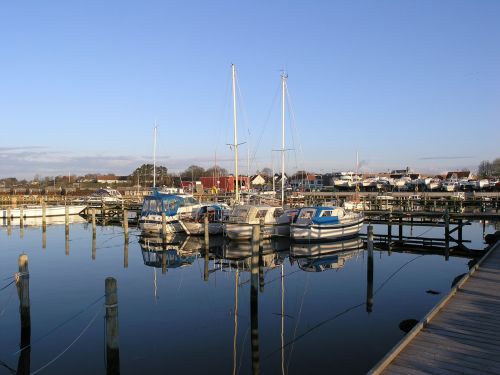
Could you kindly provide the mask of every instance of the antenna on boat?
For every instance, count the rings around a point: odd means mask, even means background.
[[[153,156],[153,189],[156,188],[156,147],[157,129],[157,124],[155,119],[154,133],[154,137]]]
[[[239,188],[238,165],[238,146],[245,143],[238,144],[237,131],[237,121],[236,98],[236,69],[234,64],[231,65],[232,71],[232,82],[233,104],[233,111],[234,133],[234,143],[227,145],[234,147],[235,169],[235,201],[237,204],[240,200]]]
[[[277,150],[272,150],[281,152],[281,205],[284,206],[284,201],[285,169],[285,164],[284,153],[289,150],[285,148],[285,105],[286,103],[285,98],[287,89],[286,82],[289,75],[283,70],[281,74],[282,98],[282,142],[281,149]]]
[[[284,164],[285,142],[285,101],[286,81],[288,76],[284,70],[281,75],[282,85],[282,137],[281,160],[281,167],[282,171],[281,182],[281,204],[283,207],[284,203],[284,168],[285,168]]]

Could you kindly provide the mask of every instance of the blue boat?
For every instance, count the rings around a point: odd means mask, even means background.
[[[145,197],[143,203],[139,219],[139,225],[141,230],[147,232],[161,232],[163,226],[162,221],[163,213],[165,216],[166,225],[165,227],[166,233],[172,233],[183,232],[183,228],[179,222],[180,215],[187,214],[191,214],[197,210],[201,205],[191,195],[179,194],[174,194],[164,193],[155,189],[151,195]]]

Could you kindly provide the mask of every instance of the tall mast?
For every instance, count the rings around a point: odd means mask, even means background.
[[[239,189],[238,166],[238,150],[237,127],[237,123],[236,100],[236,75],[235,66],[236,65],[232,64],[232,80],[233,102],[233,107],[234,129],[234,145],[233,143],[234,148],[235,168],[235,183],[236,181],[235,190],[235,199],[238,203],[240,199],[239,193]]]
[[[272,174],[272,185],[273,197],[275,197],[275,178],[274,161],[274,152],[271,152],[271,156]]]
[[[156,122],[155,120],[154,133],[154,138],[153,157],[153,188],[156,188],[156,146],[157,128]]]
[[[281,75],[282,85],[282,136],[281,159],[281,205],[284,206],[284,186],[285,180],[284,182],[285,164],[284,160],[285,146],[285,99],[286,83],[287,75],[284,71]]]

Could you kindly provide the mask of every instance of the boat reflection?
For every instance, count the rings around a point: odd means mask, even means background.
[[[27,227],[42,227],[43,224],[42,217],[27,217],[22,220],[22,226]],[[66,223],[64,214],[63,216],[46,216],[46,225],[63,225]],[[83,217],[79,215],[68,215],[68,224],[80,224],[87,223],[87,220]],[[12,218],[9,223],[5,217],[0,219],[1,226],[21,226],[21,222],[20,218]]]
[[[346,262],[363,251],[363,240],[359,237],[355,237],[347,240],[324,243],[295,243],[290,246],[290,262],[296,261],[300,269],[307,272],[322,272],[331,269],[339,269],[343,268]]]
[[[237,269],[241,271],[250,272],[251,268],[252,243],[248,241],[226,241],[219,247],[210,248],[214,255],[216,267],[223,270],[228,269]],[[259,262],[260,266],[269,269],[275,268],[282,264],[290,248],[290,242],[288,238],[279,238],[277,239],[267,239],[260,242],[258,251],[259,257]]]
[[[202,245],[199,238],[183,236],[179,234],[175,234],[166,237],[156,236],[141,236],[139,240],[144,264],[149,267],[160,268],[165,272],[167,268],[179,268],[192,265],[199,255],[199,251]]]

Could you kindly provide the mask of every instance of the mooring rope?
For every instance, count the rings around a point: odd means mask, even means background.
[[[68,351],[83,335],[93,323],[96,319],[99,313],[102,311],[103,307],[102,307],[97,310],[95,315],[94,315],[90,321],[84,328],[78,336],[61,352],[55,357],[44,365],[30,374],[31,375],[35,375],[49,366],[53,363]]]
[[[31,343],[21,348],[12,354],[12,355],[16,355],[22,351],[33,346],[43,339],[55,332],[62,327],[79,316],[85,312],[90,308],[96,304],[106,296],[107,295],[103,295],[96,300],[91,303],[86,307],[72,316],[61,323],[49,331],[45,334],[37,338]]]
[[[366,302],[362,302],[347,308],[341,312],[316,324],[298,336],[287,343],[282,347],[281,346],[277,349],[268,354],[264,359],[267,359],[280,350],[289,346],[292,344],[318,328],[338,318],[353,310],[366,304]],[[376,290],[373,294],[374,295],[380,291],[392,278],[409,264],[419,258],[423,257],[425,255],[420,255],[413,258],[406,262],[394,272],[385,279]]]

